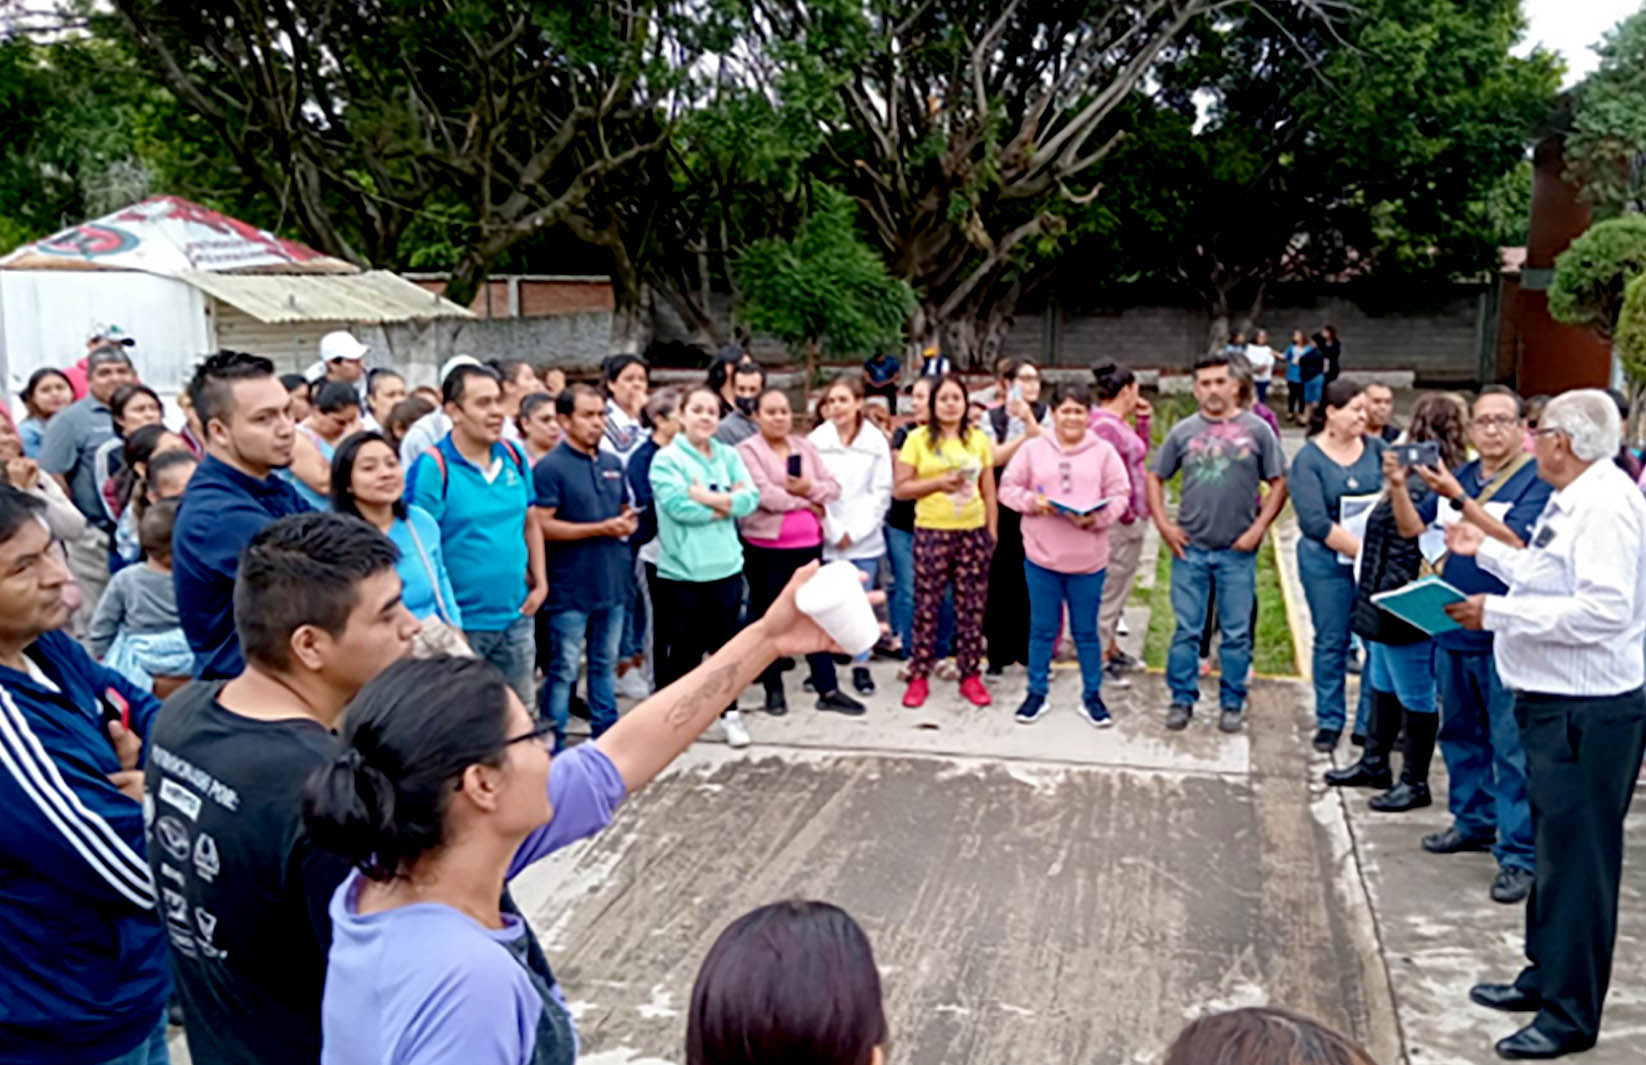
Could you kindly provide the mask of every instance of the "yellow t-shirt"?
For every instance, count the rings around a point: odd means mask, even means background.
[[[918,479],[930,479],[959,468],[967,476],[967,483],[955,493],[934,492],[917,499],[915,506],[915,525],[919,528],[950,530],[966,530],[984,527],[986,519],[986,511],[978,486],[981,472],[993,464],[991,443],[983,431],[974,429],[967,433],[965,445],[953,437],[943,439],[938,449],[933,451],[927,427],[918,427],[909,433],[899,453],[899,460],[913,467]]]

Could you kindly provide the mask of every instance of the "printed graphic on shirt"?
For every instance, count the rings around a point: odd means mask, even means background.
[[[1237,419],[1212,423],[1189,440],[1183,459],[1185,485],[1217,483],[1232,469],[1240,464],[1252,461],[1257,452],[1257,443],[1250,429]]]

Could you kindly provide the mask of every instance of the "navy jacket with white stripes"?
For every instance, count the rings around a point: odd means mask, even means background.
[[[156,891],[144,852],[144,815],[139,803],[119,791],[107,778],[120,768],[104,723],[119,710],[115,696],[129,706],[131,728],[144,737],[159,705],[155,698],[99,664],[71,637],[57,631],[43,635],[25,652],[60,691],[55,693],[25,673],[0,666],[0,1062],[76,1065],[106,1061],[138,1047],[160,1023],[170,985],[164,930],[156,911]]]

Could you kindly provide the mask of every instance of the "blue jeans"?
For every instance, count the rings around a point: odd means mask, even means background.
[[[1103,662],[1102,645],[1097,630],[1097,619],[1107,570],[1083,574],[1060,573],[1040,566],[1025,558],[1024,568],[1029,600],[1028,672],[1028,692],[1043,697],[1049,693],[1050,668],[1055,644],[1063,622],[1063,607],[1067,604],[1071,634],[1077,649],[1083,684],[1083,701],[1088,703],[1100,698]]]
[[[590,711],[592,737],[600,737],[618,718],[615,693],[615,672],[621,639],[626,625],[627,614],[622,605],[594,611],[559,610],[547,615],[551,644],[549,666],[542,690],[542,706],[555,730],[557,747],[563,744],[569,717],[569,700],[576,687],[585,646],[588,650],[587,699]]]
[[[620,659],[631,659],[644,653],[648,623],[639,586],[640,574],[638,563],[631,552],[631,573],[624,586],[624,597],[622,607],[624,619],[620,642],[617,654]]]
[[[1449,806],[1457,831],[1472,838],[1496,836],[1494,854],[1500,866],[1535,869],[1535,852],[1527,785],[1527,771],[1521,731],[1514,714],[1514,694],[1502,685],[1491,652],[1456,652],[1437,647],[1436,667],[1441,695],[1441,726],[1437,737],[1449,776]]]
[[[887,547],[887,557],[892,571],[893,587],[889,600],[889,622],[892,632],[898,636],[905,654],[911,654],[914,595],[913,533],[887,526],[884,530]],[[955,623],[952,589],[947,589],[940,610],[938,627],[936,658],[941,659],[951,655]]]
[[[1220,632],[1220,708],[1242,708],[1245,704],[1252,652],[1251,614],[1255,595],[1256,553],[1201,548],[1191,544],[1186,549],[1185,558],[1172,560],[1170,601],[1175,617],[1175,630],[1168,656],[1166,676],[1173,703],[1193,706],[1199,697],[1198,649],[1214,587]]]
[[[1435,696],[1436,685],[1433,641],[1426,639],[1414,644],[1392,645],[1366,640],[1366,664],[1361,687],[1368,687],[1375,692],[1394,694],[1404,709],[1411,712],[1432,714],[1437,710]]]
[[[533,685],[536,650],[534,617],[522,615],[502,631],[465,630],[464,634],[476,656],[496,667],[529,711],[533,709]]]
[[[166,1011],[162,1009],[157,1027],[140,1043],[131,1050],[103,1063],[103,1065],[169,1065],[169,1051],[167,1042],[168,1026]]]
[[[1346,660],[1355,590],[1352,567],[1338,563],[1336,551],[1305,537],[1298,542],[1297,559],[1300,579],[1303,584],[1314,630],[1312,666],[1317,728],[1342,732],[1346,719]]]
[[[849,560],[859,571],[867,575],[866,589],[873,590],[877,588],[881,561],[881,556],[870,558]],[[868,651],[862,652],[853,659],[854,664],[866,664],[872,659],[872,648]]]

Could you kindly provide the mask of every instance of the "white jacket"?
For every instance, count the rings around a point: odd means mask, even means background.
[[[850,445],[843,444],[832,421],[824,421],[810,433],[808,438],[819,453],[825,466],[841,487],[840,499],[827,504],[823,526],[825,559],[873,559],[885,554],[883,523],[891,503],[893,476],[890,448],[883,433],[865,418]],[[835,546],[847,534],[852,540],[844,551]]]

